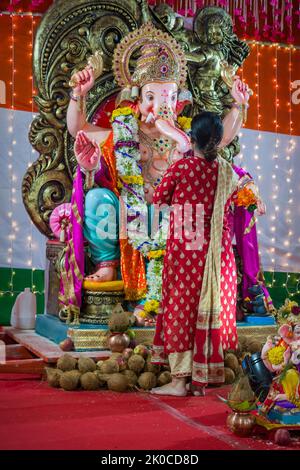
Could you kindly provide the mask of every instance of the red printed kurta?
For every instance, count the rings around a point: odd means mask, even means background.
[[[156,330],[153,347],[153,362],[164,363],[168,356],[173,376],[190,376],[192,364],[199,374],[199,381],[193,377],[193,383],[203,385],[201,378],[201,364],[209,359],[213,364],[210,382],[214,383],[222,382],[224,378],[223,357],[223,351],[229,349],[235,349],[237,344],[237,336],[235,319],[236,299],[236,269],[231,240],[231,236],[227,220],[231,199],[226,203],[223,227],[221,254],[221,309],[220,314],[221,328],[205,331],[197,329],[197,320],[199,303],[206,258],[210,240],[210,220],[212,216],[218,176],[218,161],[209,162],[196,156],[182,159],[169,167],[154,195],[153,202],[160,205],[167,204],[176,207],[188,204],[192,207],[191,214],[186,218],[182,237],[178,236],[178,220],[171,213],[169,235],[167,242],[163,273],[162,302],[162,313],[158,315]],[[189,241],[191,232],[195,232],[196,224],[196,204],[202,204],[204,213],[203,245],[191,247]],[[203,344],[209,335],[213,350],[210,358],[203,357]]]

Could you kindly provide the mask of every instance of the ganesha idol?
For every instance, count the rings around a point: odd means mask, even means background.
[[[269,337],[266,343],[263,347],[261,355],[263,361],[266,367],[275,375],[268,395],[263,404],[263,411],[267,412],[275,406],[279,407],[283,409],[291,410],[300,412],[300,323],[290,322],[280,326],[277,337],[273,338]]]
[[[113,65],[115,79],[121,89],[117,101],[117,107],[111,115],[112,129],[101,128],[86,121],[83,103],[87,92],[93,88],[95,78],[94,69],[90,66],[72,76],[73,87],[67,114],[68,130],[76,140],[74,150],[78,165],[74,183],[71,203],[72,207],[71,223],[72,233],[66,252],[66,276],[61,288],[60,299],[61,305],[71,309],[73,314],[78,317],[81,304],[81,289],[84,281],[100,284],[122,278],[124,284],[125,300],[134,301],[136,315],[144,311],[158,312],[161,293],[161,281],[162,263],[168,227],[166,216],[158,217],[156,233],[150,235],[151,222],[155,216],[152,204],[153,193],[164,173],[171,164],[191,151],[191,143],[188,133],[179,124],[179,115],[187,104],[191,104],[191,93],[186,89],[187,67],[184,52],[174,38],[147,23],[139,29],[129,34],[115,47]],[[228,145],[238,133],[242,124],[241,108],[247,105],[249,97],[247,86],[236,77],[231,90],[234,104],[224,119],[224,134],[221,147]],[[88,241],[92,261],[95,267],[93,274],[84,276],[84,240]],[[138,57],[132,73],[128,68],[134,57]],[[122,217],[122,225],[125,217],[125,234],[119,222]],[[85,195],[84,187],[90,188]]]

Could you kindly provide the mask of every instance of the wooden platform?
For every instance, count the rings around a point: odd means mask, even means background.
[[[5,346],[6,360],[4,363],[0,363],[0,373],[15,373],[42,374],[46,365],[55,364],[57,361],[65,352],[60,349],[58,345],[47,339],[35,333],[35,330],[19,330],[12,327],[6,327],[0,334],[0,340],[4,342]],[[110,351],[93,351],[77,353],[72,351],[71,353],[73,357],[86,356],[95,359],[96,361],[106,359],[111,355]]]

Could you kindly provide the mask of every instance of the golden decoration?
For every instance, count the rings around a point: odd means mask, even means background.
[[[104,66],[103,60],[102,56],[101,51],[96,51],[93,55],[89,57],[87,65],[85,68],[89,68],[93,70],[95,80],[101,76],[103,72]],[[69,86],[74,88],[77,84],[73,74],[69,82]]]
[[[114,53],[113,68],[116,80],[119,85],[124,88],[132,87],[136,86],[141,87],[147,83],[154,81],[174,81],[182,88],[185,84],[187,73],[187,69],[185,56],[181,47],[172,36],[155,28],[149,21],[141,27],[128,35],[116,46]],[[130,61],[132,57],[138,50],[142,52],[136,63],[133,75],[130,70]]]
[[[45,236],[50,236],[49,218],[54,208],[63,203],[71,201],[72,181],[77,165],[73,150],[74,140],[68,132],[66,124],[66,114],[69,102],[69,81],[76,70],[82,70],[90,60],[91,66],[99,73],[102,58],[103,64],[103,74],[96,79],[93,89],[89,92],[86,107],[87,120],[91,121],[100,104],[112,95],[117,93],[118,89],[112,73],[112,61],[115,45],[131,31],[137,28],[141,20],[140,6],[133,0],[109,0],[97,2],[90,0],[57,0],[45,13],[38,28],[35,38],[33,68],[37,94],[34,98],[39,110],[31,125],[29,139],[32,146],[39,154],[37,161],[29,168],[24,176],[22,187],[23,202],[32,221]]]
[[[91,291],[101,292],[110,292],[123,291],[124,289],[124,283],[122,280],[112,281],[97,281],[86,279],[84,279],[83,284],[83,289]]]

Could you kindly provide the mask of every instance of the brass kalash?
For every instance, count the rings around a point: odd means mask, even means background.
[[[233,31],[231,18],[223,9],[211,7],[200,10],[195,15],[193,32],[185,30],[182,19],[176,17],[174,11],[166,5],[161,5],[153,10],[149,9],[146,1],[125,0],[121,2],[117,0],[94,1],[84,0],[57,0],[48,10],[41,22],[36,35],[34,50],[34,72],[38,95],[34,98],[40,111],[32,122],[29,137],[31,145],[40,155],[24,175],[22,190],[24,205],[36,227],[48,238],[46,255],[49,263],[46,275],[46,295],[47,315],[40,315],[39,322],[50,319],[69,323],[69,335],[73,338],[76,349],[97,349],[106,348],[107,330],[105,326],[113,308],[124,300],[122,280],[106,283],[95,288],[85,281],[82,311],[74,309],[61,309],[58,301],[59,285],[62,274],[61,268],[66,249],[64,241],[55,240],[49,225],[49,219],[52,212],[59,205],[70,202],[72,193],[72,182],[78,165],[73,151],[74,140],[67,131],[66,118],[70,88],[69,83],[74,73],[84,68],[89,61],[95,72],[96,78],[94,87],[89,93],[87,102],[79,101],[78,105],[86,108],[87,121],[93,122],[99,108],[105,106],[120,90],[112,71],[112,66],[115,48],[125,36],[149,20],[158,28],[172,35],[184,49],[188,63],[189,73],[188,85],[198,109],[213,110],[224,116],[229,109],[231,100],[228,88],[235,72],[249,54],[249,47],[237,38]],[[152,343],[153,328],[137,328],[137,342]],[[231,161],[239,151],[238,138],[224,150],[224,157]],[[89,273],[92,267],[87,254],[85,272]],[[129,64],[134,70],[136,57]],[[221,29],[224,33],[221,38],[216,32]]]

